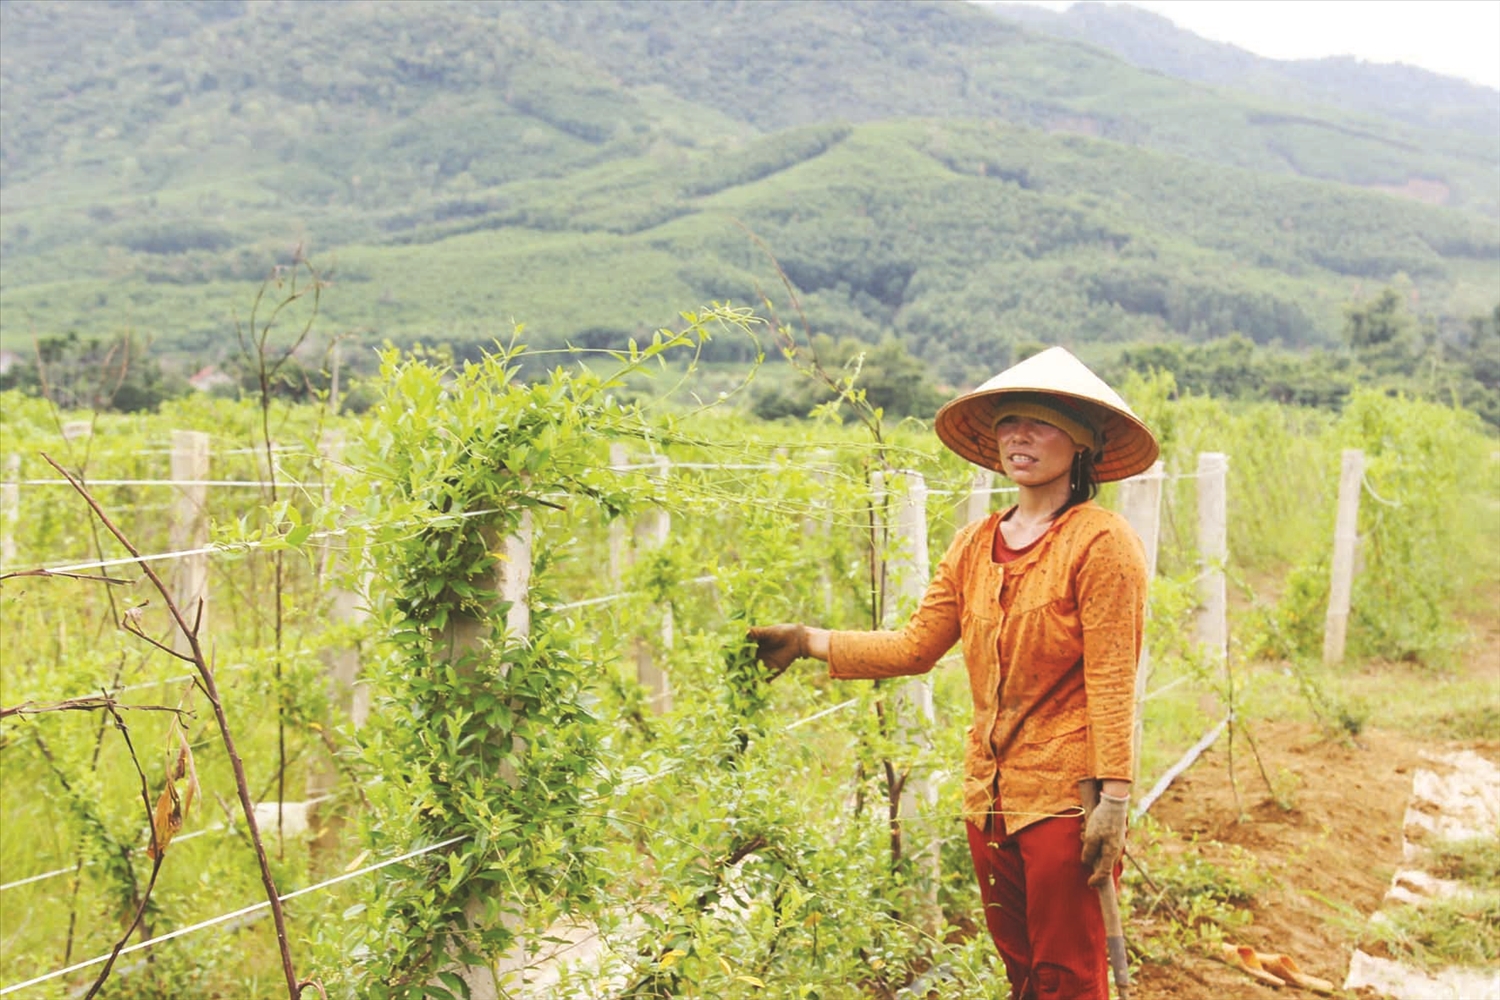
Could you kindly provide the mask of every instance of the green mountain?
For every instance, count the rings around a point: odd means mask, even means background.
[[[331,275],[319,331],[363,340],[486,342],[524,321],[532,345],[615,345],[707,300],[776,301],[781,320],[797,319],[781,289],[785,274],[814,330],[875,342],[894,333],[950,383],[984,376],[1036,339],[1080,345],[1211,339],[1232,332],[1298,347],[1336,342],[1345,304],[1394,282],[1436,323],[1457,324],[1500,299],[1500,169],[1492,143],[1458,129],[1426,129],[1378,116],[1228,92],[1145,72],[1091,46],[1034,33],[967,3],[292,3],[56,3],[0,2],[0,341],[10,347],[36,334],[141,331],[196,362],[227,353],[261,278],[300,247]],[[1444,207],[1390,195],[1416,178],[1443,185]],[[744,358],[748,344],[714,344],[717,358]]]
[[[1266,59],[1233,45],[1207,40],[1177,26],[1164,16],[1126,3],[1076,3],[1063,12],[1022,3],[994,3],[987,8],[999,17],[1055,37],[1085,42],[1117,55],[1130,64],[1178,78],[1282,100],[1329,106],[1351,112],[1381,116],[1425,128],[1459,129],[1489,141],[1492,147],[1500,130],[1500,91],[1402,64],[1372,64],[1348,56],[1292,60]]]

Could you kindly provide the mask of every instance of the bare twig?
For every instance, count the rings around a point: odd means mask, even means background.
[[[1134,855],[1127,849],[1124,853],[1124,857],[1129,860],[1132,865],[1151,889],[1157,894],[1146,914],[1148,918],[1160,903],[1165,901],[1179,920],[1185,920],[1186,916],[1180,905],[1168,889],[1158,886]]]
[[[769,246],[743,222],[733,220],[767,257],[782,283],[792,306],[797,312],[809,341],[809,360],[797,365],[802,352],[786,326],[779,323],[770,299],[762,293],[762,300],[771,314],[773,327],[783,342],[781,346],[790,363],[821,381],[839,398],[850,403],[859,419],[870,433],[877,447],[885,444],[879,414],[862,397],[853,394],[852,382],[845,387],[824,369],[815,351],[811,350],[812,332],[793,284]],[[879,451],[884,462],[883,446]]]
[[[165,603],[169,614],[188,642],[205,694],[213,709],[220,734],[233,770],[242,808],[255,849],[263,884],[271,910],[290,999],[298,1000],[300,992],[292,960],[281,903],[257,825],[242,760],[238,752],[219,694],[213,670],[208,664],[197,630],[188,624],[166,585],[148,563],[140,563],[141,567]],[[108,516],[88,490],[46,453],[41,456],[68,480],[105,526],[133,556],[139,558],[141,553]]]
[[[149,853],[153,860],[151,873],[132,920],[115,945],[94,983],[85,995],[85,1000],[91,1000],[99,991],[108,977],[115,961],[121,951],[142,921],[163,862],[165,852],[159,846],[158,835],[153,818],[148,781],[141,766],[123,718],[113,707],[108,707],[116,728],[122,736],[140,781],[142,798],[151,841]]]
[[[130,585],[136,581],[108,577],[74,573],[53,571],[43,568],[29,569],[0,574],[0,581],[18,577],[55,577],[100,582],[112,585]]]
[[[74,802],[80,820],[94,831],[102,843],[107,845],[111,853],[120,859],[124,885],[129,897],[128,905],[136,908],[141,902],[140,889],[133,867],[128,861],[132,851],[114,837],[94,810],[91,803],[79,796],[39,731],[32,733],[32,740],[63,789]]]
[[[121,622],[120,628],[140,638],[160,650],[182,661],[190,663],[195,663],[193,656],[182,653],[146,634],[135,621],[127,616]]]
[[[0,708],[0,718],[7,718],[14,715],[19,716],[38,715],[52,712],[67,711],[91,711],[103,709],[112,713],[118,710],[133,710],[175,713],[180,717],[185,714],[192,714],[182,709],[159,705],[135,705],[121,704],[109,695],[98,695],[74,698],[50,703],[24,702],[15,706]]]
[[[1275,786],[1267,773],[1264,761],[1255,742],[1252,734],[1247,724],[1240,722],[1238,724],[1255,760],[1258,770],[1272,797],[1281,805],[1286,808],[1279,795]]]
[[[323,284],[317,272],[304,256],[300,244],[293,255],[289,291],[276,303],[267,319],[258,321],[261,299],[274,280],[279,288],[279,267],[261,287],[252,305],[247,331],[237,330],[242,349],[248,355],[253,345],[260,399],[262,442],[265,449],[270,502],[273,507],[279,501],[273,442],[269,426],[272,381],[306,340],[317,317]],[[284,857],[284,814],[286,758],[286,707],[283,686],[283,593],[285,584],[284,553],[278,550],[273,554],[274,614],[274,644],[273,671],[277,694],[277,821],[278,855]],[[281,312],[311,294],[310,312],[298,335],[273,363],[269,361],[269,335]],[[296,280],[305,266],[310,276],[310,285],[299,290]]]
[[[71,884],[68,927],[65,946],[64,965],[71,965],[78,913],[78,899],[82,884],[81,873],[85,864],[84,841],[80,836],[78,841],[77,858]],[[95,729],[94,744],[90,766],[96,770],[108,724],[107,717],[101,716]],[[120,686],[125,669],[125,657],[122,653],[115,670],[115,675],[106,693],[117,690]],[[143,928],[143,936],[149,936],[149,928]],[[95,544],[98,549],[98,538],[95,534]]]

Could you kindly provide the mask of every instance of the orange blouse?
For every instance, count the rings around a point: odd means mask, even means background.
[[[1133,779],[1134,681],[1142,644],[1147,587],[1146,565],[1141,541],[1123,517],[1090,502],[1065,511],[1035,545],[1007,564],[996,563],[992,553],[1001,514],[992,514],[961,529],[938,566],[917,610],[904,628],[894,631],[837,631],[830,634],[829,673],[837,679],[869,679],[923,674],[960,639],[974,703],[974,719],[965,744],[964,816],[981,827],[993,806],[997,774],[1006,830],[1013,833],[1048,816],[1079,806],[1077,782],[1084,778]]]

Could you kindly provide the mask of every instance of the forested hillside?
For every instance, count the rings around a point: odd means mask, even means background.
[[[319,328],[328,337],[485,343],[523,321],[533,345],[617,345],[706,300],[754,301],[769,293],[792,320],[773,254],[815,331],[875,343],[895,335],[946,384],[982,378],[1034,341],[1103,345],[1209,340],[1233,333],[1290,348],[1339,344],[1347,305],[1393,285],[1437,333],[1456,338],[1500,299],[1500,171],[1493,142],[1471,133],[1205,87],[1140,70],[1089,45],[1047,37],[964,3],[54,3],[12,0],[0,6],[4,39],[0,331],[7,348],[68,331],[107,338],[130,328],[197,363],[226,357],[259,281],[298,249],[331,275]],[[713,347],[722,361],[746,356],[740,345]],[[1415,187],[1443,206],[1391,195]]]
[[[1354,112],[1383,116],[1418,126],[1461,129],[1493,142],[1500,130],[1500,92],[1461,79],[1446,77],[1408,65],[1366,63],[1349,56],[1291,60],[1267,59],[1229,44],[1208,40],[1183,29],[1159,14],[1125,3],[1077,3],[1061,12],[1024,3],[998,3],[987,6],[996,16],[1060,38],[1080,40],[1112,52],[1134,65],[1183,79],[1255,93],[1270,98],[1324,104]]]

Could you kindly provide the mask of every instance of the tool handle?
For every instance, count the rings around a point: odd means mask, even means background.
[[[1118,1000],[1128,1000],[1130,985],[1129,963],[1123,936],[1109,936],[1106,940],[1109,963],[1111,967],[1115,983]]]
[[[1106,941],[1108,960],[1114,979],[1118,1000],[1128,1000],[1130,981],[1128,956],[1126,950],[1119,904],[1113,878],[1109,878],[1097,889],[1106,932]],[[1098,803],[1099,783],[1095,779],[1087,778],[1079,781],[1079,793],[1086,823]]]

